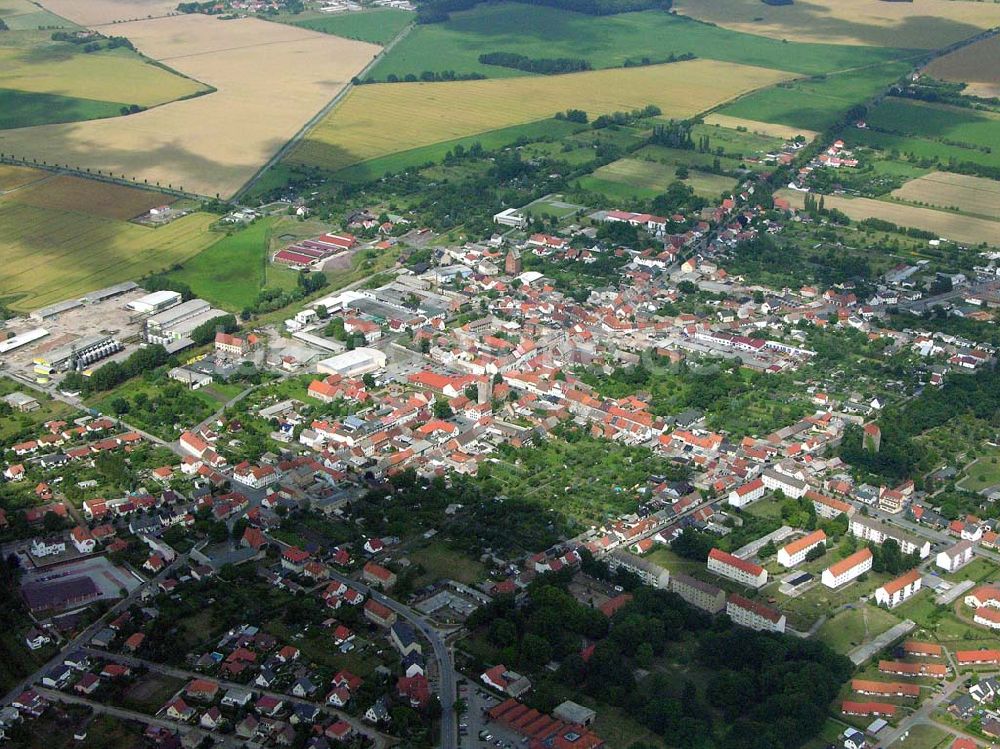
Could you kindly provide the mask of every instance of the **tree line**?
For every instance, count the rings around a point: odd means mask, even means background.
[[[499,66],[515,69],[527,72],[547,75],[571,73],[592,70],[592,65],[588,60],[580,58],[530,58],[525,55],[508,52],[488,52],[480,55],[478,59],[481,64]]]

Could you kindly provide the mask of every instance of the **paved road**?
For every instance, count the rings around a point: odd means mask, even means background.
[[[329,577],[359,590],[408,621],[426,637],[433,649],[439,675],[439,698],[442,707],[440,749],[457,749],[457,715],[455,711],[456,691],[456,678],[452,656],[444,637],[428,620],[409,607],[377,591],[357,580],[332,571]]]
[[[90,639],[112,619],[134,603],[145,589],[155,585],[167,577],[188,560],[189,554],[184,554],[179,556],[158,575],[138,587],[112,607],[101,617],[71,640],[55,655],[47,662],[12,688],[2,699],[1,704],[10,704],[13,700],[50,670],[63,663],[64,658],[69,654],[89,643]]]

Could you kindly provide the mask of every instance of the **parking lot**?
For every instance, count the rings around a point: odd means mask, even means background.
[[[458,697],[467,702],[468,710],[459,717],[459,749],[485,749],[490,746],[499,749],[513,749],[524,745],[523,737],[496,724],[489,722],[485,712],[501,702],[499,698],[479,688],[474,684],[459,675],[458,682]]]

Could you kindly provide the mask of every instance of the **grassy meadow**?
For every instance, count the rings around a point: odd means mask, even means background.
[[[754,92],[718,110],[718,114],[762,122],[774,123],[817,131],[821,131],[835,122],[852,106],[865,102],[907,72],[908,66],[902,63],[890,63],[849,72],[786,83]]]
[[[692,54],[704,58],[764,67],[811,75],[883,62],[905,54],[901,49],[857,48],[842,45],[787,43],[770,38],[733,31],[656,10],[597,17],[554,8],[513,3],[481,4],[471,10],[453,13],[447,22],[419,25],[383,58],[370,73],[375,80],[385,80],[390,73],[402,79],[406,74],[450,70],[460,73],[480,73],[489,77],[513,77],[526,75],[523,71],[479,63],[479,54],[498,51],[517,53],[533,58],[584,58],[596,69],[622,66],[628,58],[637,62],[646,56],[655,63],[664,61],[671,55]]]
[[[313,17],[299,19],[298,15],[289,19],[293,25],[312,30],[366,42],[384,45],[392,39],[408,24],[414,20],[414,12],[388,8],[346,13],[328,14],[317,14]]]
[[[658,66],[598,71],[570,75],[441,83],[419,83],[361,86],[351,91],[339,106],[319,123],[289,156],[290,163],[301,163],[335,171],[370,159],[545,118],[568,108],[581,108],[594,115],[656,104],[670,117],[689,117],[749,90],[775,83],[789,76],[778,71],[704,60]]]
[[[664,192],[667,186],[678,179],[675,173],[679,164],[675,163],[625,158],[600,167],[588,176],[580,179],[580,186],[585,189],[603,193],[612,198],[629,198],[650,199]],[[736,180],[730,177],[691,170],[685,182],[699,195],[713,198],[735,186]]]

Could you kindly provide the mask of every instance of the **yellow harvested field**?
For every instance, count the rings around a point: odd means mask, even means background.
[[[130,220],[148,212],[151,208],[172,203],[176,199],[157,192],[63,175],[59,175],[25,187],[10,194],[8,200],[17,203],[45,209],[83,213],[123,221]]]
[[[678,0],[673,7],[680,13],[727,28],[789,41],[881,46],[901,48],[934,49],[974,36],[983,31],[1000,25],[1000,3],[965,0],[914,0],[910,2],[890,2],[883,0],[797,0],[791,5],[769,5],[757,0]]]
[[[126,117],[67,124],[37,126],[0,132],[0,152],[119,175],[204,195],[232,195],[348,83],[379,52],[377,46],[289,26],[252,19],[224,21],[198,13],[114,25],[115,33],[129,38],[141,52],[186,75],[218,88],[216,92],[166,105]]]
[[[731,129],[744,128],[749,132],[762,135],[790,140],[800,135],[811,141],[819,134],[815,131],[809,130],[773,123],[768,123],[713,113],[704,117],[704,122],[709,125],[716,125]]]
[[[194,256],[219,237],[208,230],[217,217],[202,213],[191,214],[162,227],[152,228],[83,213],[45,209],[12,200],[16,192],[0,198],[0,294],[13,299],[8,305],[19,310],[32,309],[85,293],[96,288],[139,277],[151,272],[165,270]]]
[[[289,156],[289,160],[335,170],[378,156],[545,118],[568,108],[580,108],[592,116],[656,104],[668,117],[687,118],[751,90],[789,79],[793,75],[779,71],[708,60],[696,60],[665,65],[595,71],[565,75],[509,78],[445,83],[411,83],[367,85],[355,88],[318,124]]]
[[[139,20],[167,15],[176,11],[178,3],[171,0],[40,0],[42,7],[56,14],[83,26],[93,26],[115,22]]]
[[[1000,182],[985,178],[942,172],[934,172],[909,181],[890,194],[894,197],[909,202],[917,202],[947,208],[956,208],[962,212],[1000,220]]]
[[[0,164],[0,192],[5,192],[28,184],[45,178],[50,175],[47,171],[25,167],[2,164]]]
[[[934,60],[925,68],[925,72],[935,78],[942,80],[967,83],[966,93],[985,98],[1000,97],[1000,36],[993,36],[961,48]]]
[[[1000,222],[970,217],[929,208],[910,206],[886,201],[864,198],[847,198],[839,196],[824,195],[825,207],[840,210],[853,220],[876,218],[891,222],[902,227],[911,227],[935,233],[940,237],[966,244],[978,244],[983,242],[1000,247]],[[804,193],[787,189],[778,191],[777,196],[787,199],[793,207],[800,209],[804,206]]]
[[[176,74],[129,54],[102,53],[86,54],[74,49],[58,54],[56,44],[37,47],[33,45],[24,47],[0,47],[0,88],[59,95],[150,107],[192,95],[207,88],[196,81]]]

